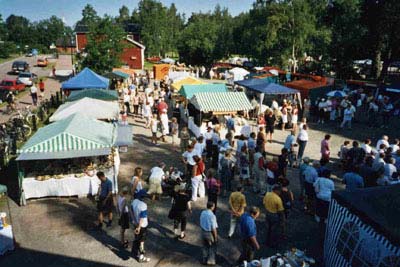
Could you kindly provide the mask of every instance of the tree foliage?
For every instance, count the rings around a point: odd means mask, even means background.
[[[122,27],[118,24],[109,16],[105,16],[104,18],[99,19],[95,22],[90,24],[89,31],[87,38],[88,42],[85,48],[87,55],[83,60],[82,67],[88,67],[99,73],[103,73],[111,71],[113,67],[121,66],[120,56],[124,48],[124,43],[122,42],[126,35]]]

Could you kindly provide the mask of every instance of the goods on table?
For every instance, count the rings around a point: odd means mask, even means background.
[[[45,181],[51,179],[62,179],[66,177],[70,177],[81,178],[87,175],[88,176],[93,177],[99,171],[106,171],[114,166],[114,152],[108,156],[101,156],[93,158],[83,158],[71,159],[38,161],[32,168],[35,168],[27,174],[28,177],[35,177],[35,180],[40,181]]]

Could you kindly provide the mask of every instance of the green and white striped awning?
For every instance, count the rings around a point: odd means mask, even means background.
[[[203,112],[220,112],[229,113],[239,111],[251,110],[252,106],[244,92],[205,92],[201,93],[196,93],[189,101],[199,110]]]
[[[38,130],[25,144],[18,152],[21,153],[50,153],[72,151],[97,150],[112,147],[116,136],[116,131],[113,124],[103,122],[83,116],[79,114],[75,114],[64,119],[46,126]]]

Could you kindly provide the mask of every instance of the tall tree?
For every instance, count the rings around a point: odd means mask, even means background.
[[[8,41],[8,34],[6,25],[2,18],[1,13],[0,15],[0,58],[7,58],[11,53],[15,51],[15,46],[13,42]]]
[[[119,10],[119,15],[116,19],[117,22],[121,24],[124,24],[130,21],[130,14],[129,10],[127,6],[123,5]]]
[[[82,11],[82,19],[77,23],[80,24],[85,25],[89,25],[95,23],[100,19],[97,13],[97,12],[92,5],[88,4],[87,4]]]
[[[190,64],[198,65],[201,64],[210,64],[215,60],[213,54],[215,50],[215,46],[218,40],[218,26],[213,19],[213,16],[209,13],[204,14],[202,13],[193,13],[191,17],[190,17],[186,26],[182,33],[180,41],[178,45],[178,49],[179,53],[181,59]]]
[[[32,35],[31,36],[32,30],[31,32],[32,29],[30,21],[26,18],[22,16],[20,16],[10,15],[6,20],[6,24],[8,31],[8,40],[17,44],[21,46],[28,45],[31,43]]]
[[[99,73],[104,73],[112,70],[113,67],[119,67],[121,64],[120,57],[124,49],[124,45],[122,41],[125,37],[125,33],[123,29],[120,25],[115,23],[111,17],[107,16],[98,20],[94,23],[90,24],[88,36],[88,42],[85,48],[87,54],[82,63],[83,67],[89,67]]]
[[[331,24],[332,34],[332,41],[330,45],[330,56],[332,60],[333,68],[338,78],[350,78],[353,74],[353,61],[361,56],[361,55],[359,47],[365,47],[365,44],[362,44],[362,39],[365,32],[365,27],[362,26],[360,22],[361,12],[360,8],[363,0],[336,0],[329,8],[329,23]]]

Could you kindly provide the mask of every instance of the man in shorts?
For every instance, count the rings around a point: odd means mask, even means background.
[[[103,172],[98,172],[96,176],[100,179],[101,183],[98,190],[98,195],[97,193],[98,199],[97,208],[99,213],[98,218],[98,227],[101,228],[103,224],[104,215],[108,214],[108,221],[106,224],[107,227],[111,227],[113,214],[112,213],[113,203],[112,188],[112,184],[111,180],[108,179]]]
[[[145,190],[141,189],[136,195],[136,199],[133,200],[131,205],[132,215],[132,222],[134,226],[134,234],[135,234],[133,243],[132,248],[132,253],[135,258],[141,263],[149,262],[151,258],[145,257],[144,243],[146,239],[148,223],[147,206],[143,199],[148,196]]]
[[[158,199],[163,192],[162,187],[162,182],[165,178],[165,174],[164,169],[166,165],[164,165],[166,164],[162,162],[158,164],[158,166],[152,168],[150,172],[149,183],[149,187],[148,194],[152,195],[152,200],[154,201],[157,197]]]

